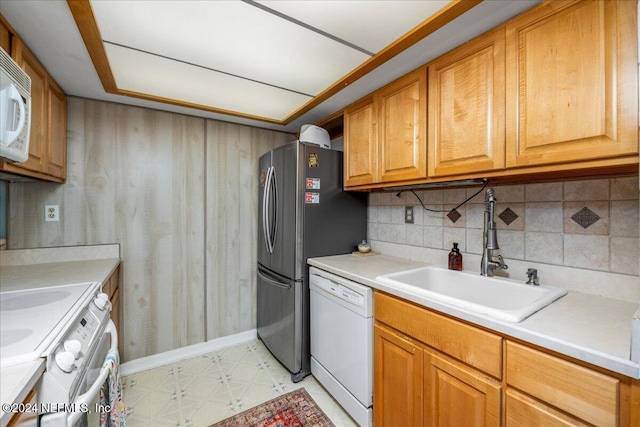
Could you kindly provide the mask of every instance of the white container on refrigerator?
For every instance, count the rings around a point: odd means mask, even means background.
[[[372,426],[373,327],[372,292],[370,288],[318,269],[310,267],[310,289],[311,371],[314,376],[332,395],[360,426]]]

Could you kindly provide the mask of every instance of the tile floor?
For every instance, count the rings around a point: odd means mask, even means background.
[[[127,412],[127,427],[145,426],[165,427],[204,427],[303,386],[337,427],[357,426],[354,422],[318,382],[311,375],[298,383],[291,382],[289,374],[258,339],[250,342],[127,376],[122,378],[124,399]]]

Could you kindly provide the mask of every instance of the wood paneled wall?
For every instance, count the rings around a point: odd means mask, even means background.
[[[293,135],[176,114],[91,100],[68,97],[68,179],[65,185],[35,182],[9,184],[8,249],[112,243],[120,243],[123,266],[121,290],[124,318],[122,335],[123,361],[130,360],[255,328],[255,271],[257,235],[257,164],[259,156],[270,149],[293,139]],[[44,204],[60,204],[61,222],[44,222]]]
[[[260,156],[271,149],[295,139],[293,135],[270,132],[259,129],[222,122],[208,121],[206,130],[207,148],[207,162],[206,185],[207,191],[206,280],[207,308],[206,336],[207,340],[247,330],[256,327],[256,283],[258,200],[258,161]],[[208,304],[216,301],[222,302],[218,304]]]

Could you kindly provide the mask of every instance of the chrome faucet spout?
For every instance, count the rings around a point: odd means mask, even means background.
[[[494,194],[494,190],[491,188],[486,191],[485,200],[483,236],[483,253],[481,263],[481,275],[486,276],[493,276],[493,270],[504,270],[508,268],[501,255],[497,255],[497,261],[494,257],[494,251],[499,249],[496,226],[494,220],[495,204],[497,200]]]

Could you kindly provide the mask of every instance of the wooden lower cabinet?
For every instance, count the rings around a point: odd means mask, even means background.
[[[576,417],[591,425],[604,426],[616,426],[620,424],[619,415],[621,399],[621,381],[617,378],[597,372],[593,370],[507,340],[506,347],[507,360],[506,365],[506,372],[507,384],[516,388],[541,401]]]
[[[571,426],[640,427],[640,381],[535,347],[463,322],[402,299],[376,291],[374,301],[374,426],[379,427],[414,426],[418,425],[438,427],[457,426]],[[504,365],[504,369],[495,370],[496,365]],[[479,348],[485,359],[480,361]]]
[[[399,426],[430,426],[437,427],[460,426],[500,426],[501,412],[501,386],[500,382],[439,352],[411,341],[389,328],[376,323],[374,330],[374,425],[388,427]]]
[[[389,329],[375,324],[374,332],[374,426],[379,427],[388,426],[423,426],[422,408],[423,404],[422,388],[423,366],[423,349],[409,341],[399,336]]]
[[[573,417],[563,413],[547,405],[513,389],[507,389],[505,393],[505,425],[508,427],[525,427],[536,426],[555,427],[578,426],[589,426],[589,425]]]
[[[501,383],[461,363],[451,360],[435,351],[424,350],[424,425],[436,427],[459,426],[500,426],[501,412]]]
[[[112,305],[111,318],[115,325],[119,335],[122,336],[121,324],[120,320],[121,316],[119,293],[120,266],[118,266],[108,279],[103,282],[102,291],[107,294]],[[119,343],[120,350],[120,354],[122,354],[122,339]]]

